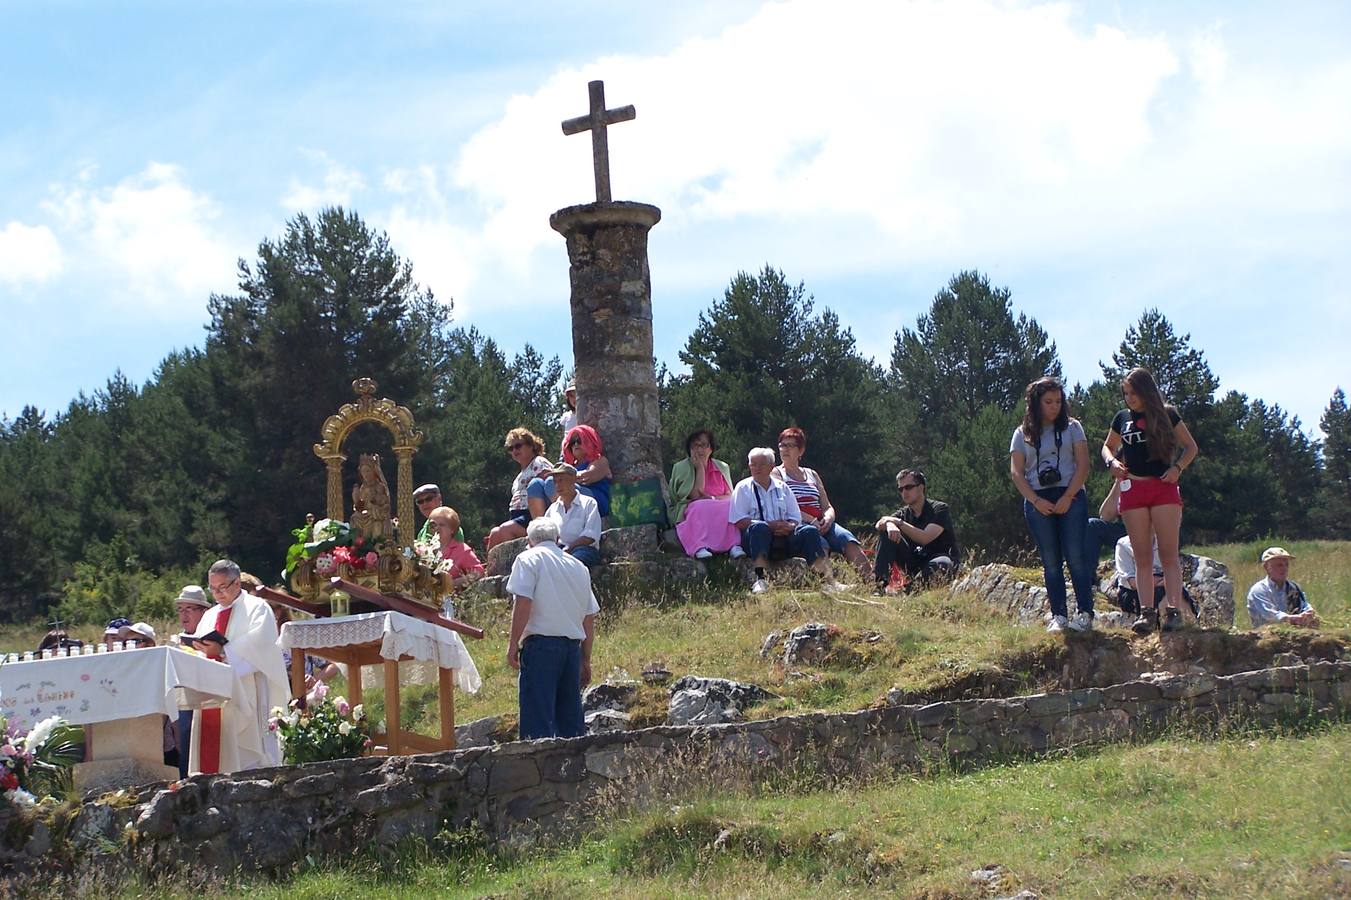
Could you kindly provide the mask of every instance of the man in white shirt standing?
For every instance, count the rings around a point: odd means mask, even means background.
[[[530,547],[515,559],[506,588],[515,597],[507,657],[508,664],[518,671],[519,731],[522,740],[583,735],[585,731],[580,692],[590,682],[594,621],[599,609],[587,567],[560,547],[557,521],[545,516],[532,520],[526,528]]]
[[[576,491],[577,471],[571,464],[560,463],[550,470],[556,492],[556,499],[544,515],[557,523],[559,532],[559,541],[564,550],[584,563],[589,568],[600,563],[599,544],[601,536],[601,519],[596,499]]]
[[[190,773],[227,773],[282,764],[281,754],[275,737],[266,725],[271,709],[288,705],[289,685],[277,642],[278,630],[268,603],[242,591],[240,567],[230,560],[219,560],[208,569],[208,588],[217,603],[204,613],[193,636],[198,637],[218,631],[227,642],[196,640],[194,645],[209,657],[229,664],[234,678],[231,698],[223,707],[197,710],[193,719],[189,765]]]
[[[830,573],[828,553],[819,529],[804,523],[795,497],[785,484],[772,476],[775,460],[774,450],[761,447],[748,451],[748,464],[751,476],[739,482],[733,490],[728,519],[742,534],[742,550],[751,558],[756,576],[751,588],[753,593],[762,593],[770,588],[764,576],[771,550],[776,544],[789,555],[803,557],[810,566],[825,578],[824,587],[829,590],[839,588]]]

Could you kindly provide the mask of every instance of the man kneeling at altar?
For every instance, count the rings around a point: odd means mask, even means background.
[[[240,566],[230,560],[219,560],[209,568],[208,585],[216,604],[206,611],[194,633],[194,646],[210,658],[227,663],[233,672],[231,699],[221,707],[196,710],[194,717],[189,759],[189,773],[226,773],[281,764],[282,758],[277,739],[267,726],[270,709],[287,705],[290,695],[287,676],[277,644],[278,630],[272,613],[266,601],[242,591]]]

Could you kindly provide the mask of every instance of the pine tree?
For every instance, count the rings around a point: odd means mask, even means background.
[[[890,373],[894,411],[894,442],[919,463],[934,459],[961,431],[963,426],[990,405],[1005,413],[1020,406],[1027,383],[1046,375],[1059,377],[1062,371],[1055,346],[1044,329],[1026,314],[1013,315],[1009,288],[993,288],[987,277],[973,270],[954,275],[945,288],[936,294],[929,311],[919,317],[915,330],[906,328],[896,334]]]

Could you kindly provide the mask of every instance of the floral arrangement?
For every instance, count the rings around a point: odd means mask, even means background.
[[[368,752],[372,744],[369,724],[362,705],[351,706],[344,697],[328,698],[326,686],[319,685],[306,706],[294,699],[287,709],[272,708],[269,727],[280,741],[286,763],[292,765],[321,761],[359,757]]]
[[[295,540],[287,550],[284,574],[289,583],[290,576],[303,560],[313,559],[316,574],[329,575],[336,573],[339,564],[347,564],[355,570],[373,570],[378,566],[379,557],[360,530],[347,523],[331,519],[322,519],[311,525],[304,525],[290,532]]]
[[[4,717],[0,715],[0,731],[3,735],[0,747],[0,798],[18,808],[31,808],[37,801],[37,797],[65,793],[70,786],[70,768],[83,754],[83,733],[80,727],[70,725],[57,715],[40,721],[25,735],[18,734]]]
[[[405,555],[413,559],[423,568],[435,575],[451,572],[454,567],[454,561],[443,559],[438,539],[424,541],[415,541],[411,551],[405,549]]]

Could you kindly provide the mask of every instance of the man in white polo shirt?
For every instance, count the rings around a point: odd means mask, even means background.
[[[519,730],[521,740],[578,736],[585,733],[580,690],[590,683],[594,619],[599,610],[586,566],[558,546],[558,523],[546,516],[532,520],[526,528],[530,547],[515,559],[506,588],[515,597],[507,657],[510,667],[518,670]]]
[[[557,498],[546,511],[546,516],[557,523],[559,531],[558,539],[564,550],[590,567],[600,563],[599,543],[601,536],[601,519],[596,499],[576,491],[577,469],[569,463],[558,463],[548,473],[552,475]]]

